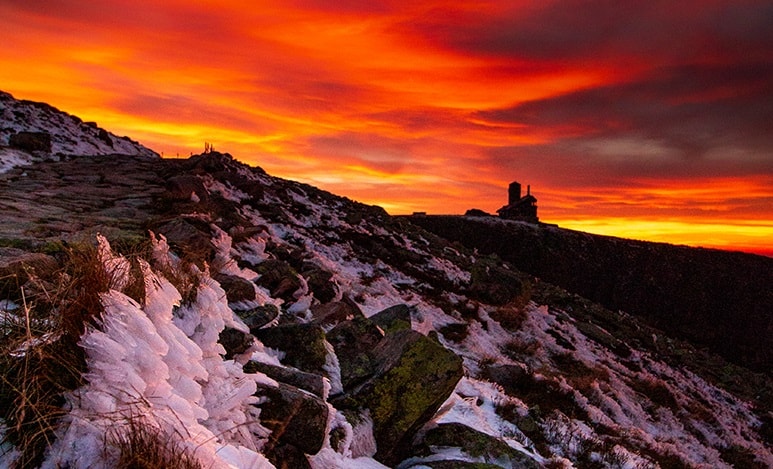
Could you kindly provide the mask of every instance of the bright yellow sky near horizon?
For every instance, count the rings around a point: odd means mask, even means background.
[[[201,152],[206,142],[274,175],[304,182],[367,203],[381,205],[391,213],[461,213],[473,207],[492,213],[507,202],[507,185],[514,179],[533,188],[541,220],[568,228],[639,239],[773,254],[773,40],[771,11],[763,1],[679,3],[486,1],[467,6],[454,2],[327,2],[304,0],[285,2],[203,2],[107,0],[103,2],[12,0],[0,4],[0,16],[5,18],[0,55],[0,88],[20,99],[43,101],[117,133],[126,135],[169,157]]]

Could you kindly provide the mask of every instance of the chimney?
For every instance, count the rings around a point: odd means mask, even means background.
[[[530,194],[530,185],[527,185],[527,196],[531,195]]]
[[[508,204],[513,204],[517,202],[521,199],[521,187],[520,183],[516,182],[512,182],[509,186],[509,190],[508,192],[509,196],[509,200]]]

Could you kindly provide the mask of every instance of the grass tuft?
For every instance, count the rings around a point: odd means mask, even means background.
[[[107,272],[99,260],[96,247],[84,243],[67,247],[61,271],[48,274],[46,282],[35,276],[30,277],[25,284],[19,286],[19,295],[23,300],[21,308],[0,316],[3,339],[0,345],[0,415],[7,427],[3,438],[19,450],[20,455],[15,464],[19,467],[35,467],[41,465],[46,449],[52,444],[58,423],[64,415],[65,394],[81,386],[86,368],[85,353],[78,343],[87,326],[96,324],[96,320],[103,310],[100,300],[100,294],[112,288],[118,279],[116,272]],[[23,293],[25,289],[40,293],[29,298]]]
[[[128,426],[124,427],[123,431],[112,431],[107,435],[106,448],[118,448],[119,457],[114,467],[118,469],[155,469],[159,468],[172,469],[203,469],[198,460],[192,455],[188,449],[182,446],[174,436],[166,434],[156,427],[145,422],[139,418],[133,418],[128,421]]]

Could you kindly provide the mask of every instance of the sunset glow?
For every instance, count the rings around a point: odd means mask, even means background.
[[[359,201],[381,205],[391,213],[461,213],[473,207],[492,213],[506,203],[508,182],[515,180],[532,186],[543,221],[574,229],[632,238],[773,254],[773,9],[767,1],[655,2],[498,1],[474,2],[324,2],[313,0],[263,2],[154,0],[149,2],[50,0],[11,0],[0,3],[0,16],[5,19],[0,52],[0,89],[20,99],[43,101],[122,135],[127,135],[169,157],[202,152],[205,141],[276,176],[302,181]]]

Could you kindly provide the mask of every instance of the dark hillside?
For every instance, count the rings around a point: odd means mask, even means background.
[[[561,228],[504,221],[492,218],[452,216],[410,217],[413,223],[450,240],[460,242],[485,254],[494,253],[524,271],[602,304],[613,310],[622,310],[643,317],[657,327],[712,349],[730,360],[770,373],[773,360],[773,259],[749,254],[628,240],[578,232]]]

